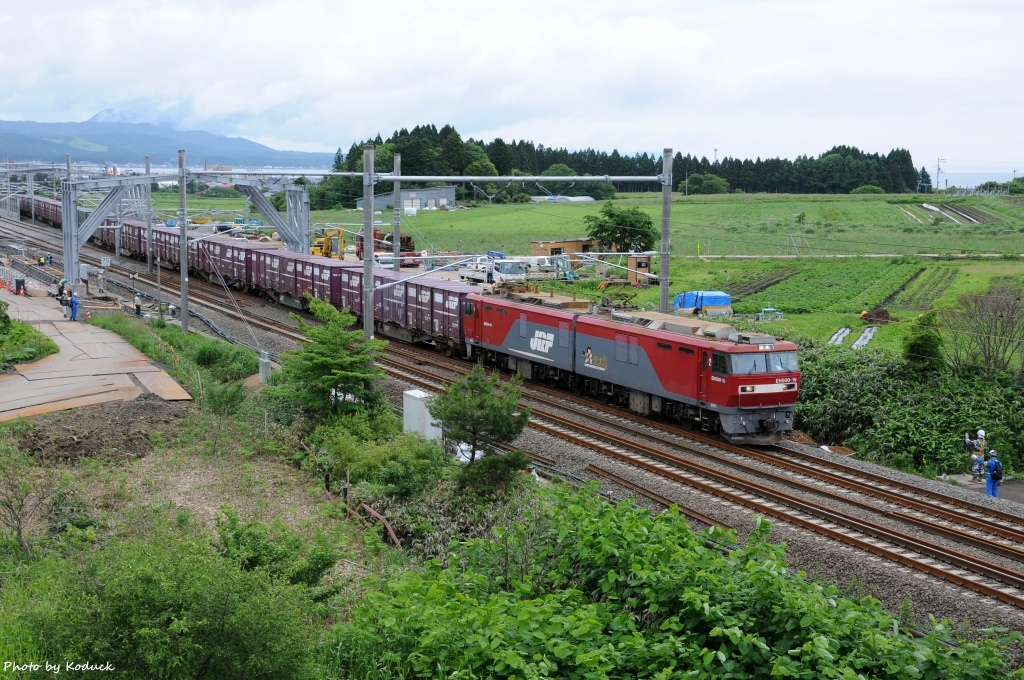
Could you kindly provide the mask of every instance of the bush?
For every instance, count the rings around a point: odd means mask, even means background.
[[[947,645],[948,630],[942,623],[920,640],[906,634],[876,599],[844,599],[834,587],[804,581],[804,574],[786,567],[782,548],[768,543],[769,523],[759,520],[746,545],[726,554],[704,545],[705,535],[691,532],[675,507],[656,515],[628,503],[608,504],[590,489],[578,494],[561,487],[545,492],[534,516],[514,517],[491,538],[469,541],[444,564],[438,560],[368,592],[347,622],[333,628],[322,650],[332,677],[497,677],[600,678],[673,677],[869,677],[876,678],[939,677],[949,680],[1004,677],[1009,667],[1000,647],[1021,636],[1013,632],[1002,639]]]
[[[856,449],[859,457],[903,469],[927,470],[934,473],[958,473],[968,471],[970,461],[963,448],[963,433],[982,428],[989,434],[989,445],[1008,452],[1002,461],[1010,471],[1016,467],[1016,452],[1024,448],[1024,437],[1014,416],[1024,411],[1024,395],[1015,386],[976,376],[960,378],[945,371],[917,371],[902,357],[894,354],[837,347],[801,348],[801,392],[796,409],[797,426],[822,443],[846,445]]]
[[[862,185],[851,190],[849,194],[880,194],[885,193],[884,189],[876,185],[866,184],[868,185]]]
[[[347,474],[353,484],[364,481],[383,486],[383,492],[397,497],[406,498],[419,494],[434,482],[445,477],[454,469],[455,463],[438,444],[426,441],[416,435],[402,433],[401,423],[393,414],[388,406],[382,405],[336,416],[315,429],[310,440],[326,468],[335,480],[344,480]]]
[[[6,317],[6,308],[0,317],[0,364],[6,365],[12,363],[35,360],[59,352],[57,345],[48,337],[26,324],[12,321],[8,317],[5,324],[2,317]]]
[[[203,541],[177,536],[151,541],[114,541],[90,557],[83,569],[71,561],[44,560],[35,572],[58,571],[56,582],[22,615],[32,630],[41,658],[113,664],[112,678],[214,677],[223,679],[260,677],[303,678],[312,676],[301,589],[274,581],[264,570],[244,571],[232,561],[213,555]]]
[[[504,454],[493,454],[486,456],[463,468],[458,477],[459,487],[483,495],[488,495],[504,491],[519,472],[526,469],[531,461],[522,450],[518,449]]]
[[[275,579],[282,579],[294,585],[317,586],[325,574],[332,569],[338,557],[323,537],[318,537],[311,546],[298,534],[279,521],[269,524],[257,521],[242,522],[236,512],[229,506],[223,506],[215,521],[219,539],[216,549],[220,555],[234,561],[245,571],[264,570]]]

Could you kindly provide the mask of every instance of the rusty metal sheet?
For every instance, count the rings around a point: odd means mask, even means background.
[[[166,401],[188,400],[192,400],[192,396],[173,379],[166,373],[161,372],[159,373],[136,373],[135,378],[148,390]]]

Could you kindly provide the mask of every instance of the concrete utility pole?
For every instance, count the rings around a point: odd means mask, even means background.
[[[182,332],[188,334],[188,306],[188,258],[187,225],[186,173],[185,160],[185,150],[179,150],[179,196],[180,200],[179,211],[180,257],[180,286],[181,290],[180,309],[180,321]]]
[[[71,182],[72,178],[71,159],[71,154],[66,154],[66,165],[67,181]]]
[[[401,265],[400,223],[402,198],[401,197],[401,181],[396,177],[400,177],[401,155],[397,153],[394,156],[394,174],[396,178],[394,182],[393,197],[393,224],[394,228],[393,237],[393,256],[394,270],[399,273]]]
[[[661,249],[660,254],[660,277],[659,281],[660,297],[659,312],[664,313],[669,313],[669,277],[671,242],[671,197],[673,180],[672,169],[672,148],[665,148],[663,152],[662,197]]]
[[[373,272],[374,250],[374,190],[373,183],[375,171],[374,164],[374,144],[368,144],[363,147],[363,174],[364,196],[362,253],[364,262],[363,275],[364,302],[363,311],[364,340],[368,341],[373,339],[374,319]]]
[[[152,248],[152,207],[151,184],[147,184],[145,191],[146,203],[146,222],[147,220],[146,241],[147,273],[152,273],[153,269]],[[150,155],[145,156],[145,175],[149,176],[151,173]]]

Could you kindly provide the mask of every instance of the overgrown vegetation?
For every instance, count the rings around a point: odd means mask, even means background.
[[[9,306],[7,302],[0,300],[0,368],[5,368],[11,364],[35,360],[58,352],[58,347],[51,339],[27,325],[11,319],[8,313]]]
[[[557,487],[489,538],[463,542],[445,564],[439,560],[368,591],[353,615],[331,630],[324,653],[331,672],[342,677],[533,677],[578,678],[854,677],[1000,677],[1007,670],[998,647],[1021,636],[1006,632],[982,643],[955,643],[947,649],[948,628],[942,623],[920,641],[902,631],[898,620],[885,613],[877,601],[843,599],[835,588],[806,583],[800,574],[787,569],[780,547],[769,544],[767,522],[751,535],[747,545],[726,555],[704,545],[705,537],[693,534],[674,509],[656,516],[627,504],[606,504],[592,489],[579,494]]]

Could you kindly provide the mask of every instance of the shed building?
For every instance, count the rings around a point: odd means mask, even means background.
[[[535,241],[531,243],[531,256],[551,256],[568,254],[575,269],[581,266],[585,263],[573,255],[573,253],[601,252],[600,244],[595,238],[579,238],[553,241]]]
[[[455,206],[455,186],[442,186],[437,187],[410,189],[401,189],[402,206],[402,211],[409,210],[437,209]],[[382,208],[388,205],[394,206],[394,191],[374,196],[374,208]],[[363,199],[359,198],[356,202],[357,209],[363,209]]]

